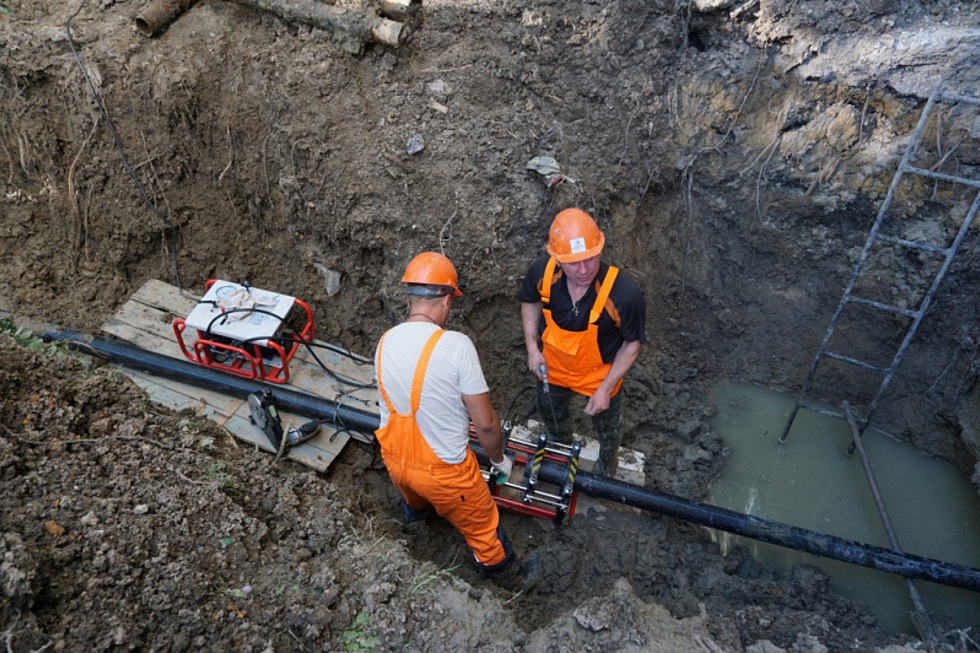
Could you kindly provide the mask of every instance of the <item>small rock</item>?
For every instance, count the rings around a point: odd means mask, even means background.
[[[452,89],[443,79],[436,79],[428,84],[428,90],[436,96],[445,97],[452,93]]]
[[[60,525],[56,522],[52,520],[49,520],[44,523],[44,526],[48,533],[54,536],[62,536],[65,532],[65,528]]]
[[[134,514],[139,514],[137,515],[145,514],[149,512],[149,506],[146,504],[140,504],[135,506],[133,510]]]
[[[412,155],[422,151],[424,148],[424,136],[420,133],[416,133],[408,141],[406,150],[409,155]]]

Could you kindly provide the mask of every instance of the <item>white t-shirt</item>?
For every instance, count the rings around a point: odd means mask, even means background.
[[[469,415],[462,398],[462,394],[473,395],[489,392],[475,347],[467,335],[454,331],[447,331],[439,340],[432,353],[423,383],[419,409],[416,415],[416,422],[426,441],[440,459],[449,464],[457,464],[465,459],[469,438]],[[411,411],[410,398],[412,381],[424,346],[429,337],[441,327],[427,322],[407,322],[398,325],[388,332],[383,341],[383,351],[376,351],[375,364],[377,369],[380,353],[381,383],[389,399],[398,413],[407,414]],[[382,427],[388,423],[388,410],[383,398],[379,398],[380,422]]]

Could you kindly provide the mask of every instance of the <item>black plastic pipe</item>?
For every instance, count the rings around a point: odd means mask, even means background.
[[[585,494],[650,511],[784,547],[904,576],[980,592],[980,569],[895,551],[781,523],[682,498],[585,472],[578,471],[574,487]],[[314,418],[328,419],[338,426],[371,434],[379,427],[379,416],[314,396],[269,384],[241,378],[189,362],[149,352],[119,341],[98,338],[86,339],[76,332],[45,333],[44,340],[61,340],[81,351],[102,356],[120,364],[231,395],[244,397],[253,392],[271,389],[282,409]],[[565,467],[545,460],[540,468],[539,479],[560,486],[565,480]],[[487,465],[486,453],[477,445],[470,445],[482,462]]]
[[[980,592],[980,569],[904,553],[793,526],[664,493],[585,472],[579,470],[575,479],[576,489],[590,496],[620,503],[784,547],[900,575],[909,578],[916,578],[973,591]],[[540,469],[538,479],[559,486],[565,482],[566,466],[545,460]],[[482,463],[489,464],[489,460],[484,451],[476,445],[470,444]]]
[[[375,414],[282,386],[248,379],[205,367],[187,360],[177,359],[138,348],[122,341],[98,337],[88,338],[76,332],[65,331],[58,333],[45,333],[42,338],[47,341],[62,341],[82,352],[97,355],[126,366],[212,390],[224,394],[244,398],[250,394],[266,390],[271,390],[280,410],[297,413],[311,418],[326,419],[339,427],[372,435],[379,425],[379,415]]]

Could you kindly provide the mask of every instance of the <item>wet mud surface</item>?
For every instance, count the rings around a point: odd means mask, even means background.
[[[649,342],[626,381],[626,446],[645,453],[648,486],[698,500],[725,462],[725,444],[709,427],[701,392],[722,376],[798,390],[937,74],[965,93],[976,80],[963,32],[979,22],[968,2],[724,2],[424,2],[411,37],[398,49],[371,43],[353,55],[341,37],[227,2],[203,0],[153,40],[140,36],[133,25],[139,2],[0,0],[0,316],[17,315],[93,333],[145,281],[155,277],[197,292],[214,276],[300,296],[315,308],[318,336],[365,354],[404,313],[397,279],[417,251],[442,250],[456,263],[464,293],[449,322],[476,342],[498,412],[528,380],[515,290],[557,210],[575,205],[594,215],[607,235],[606,257],[637,281],[647,296]],[[117,371],[22,347],[0,336],[0,636],[14,650],[373,650],[869,650],[891,644],[950,650],[971,648],[962,634],[928,645],[879,632],[869,611],[832,593],[823,574],[807,566],[780,576],[738,551],[723,558],[704,530],[664,517],[593,505],[562,526],[504,515],[524,570],[502,585],[476,577],[461,538],[437,518],[406,527],[399,522],[394,492],[374,451],[353,443],[328,473],[320,475],[247,448],[204,419],[155,407]],[[978,244],[971,230],[877,414],[880,426],[980,480]],[[900,237],[949,239],[973,198],[961,188],[917,181],[899,190]],[[980,163],[975,113],[951,108],[927,129],[923,165],[969,177]],[[877,256],[869,294],[878,301],[916,301],[936,264],[923,255],[890,249]],[[901,339],[902,324],[859,319],[840,330],[864,355],[888,357]],[[831,366],[816,391],[869,397],[867,383]],[[73,55],[73,45],[111,119],[127,159],[154,208],[144,202]],[[537,155],[555,156],[569,179],[552,187],[524,164]],[[425,149],[409,155],[408,140],[422,133]]]

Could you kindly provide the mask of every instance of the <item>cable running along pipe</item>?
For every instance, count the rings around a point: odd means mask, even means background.
[[[575,487],[585,494],[792,549],[904,576],[980,592],[980,569],[904,553],[793,526],[678,497],[651,489],[579,471],[575,479]],[[271,390],[282,409],[309,417],[327,419],[339,427],[371,435],[379,426],[379,415],[292,390],[234,376],[185,361],[149,352],[122,342],[101,338],[85,339],[75,332],[45,333],[44,340],[60,340],[83,352],[102,356],[120,364],[236,396],[244,396],[260,390]],[[558,485],[565,483],[565,467],[545,460],[539,471],[539,480]],[[485,452],[477,445],[471,447],[484,464],[488,461]]]

